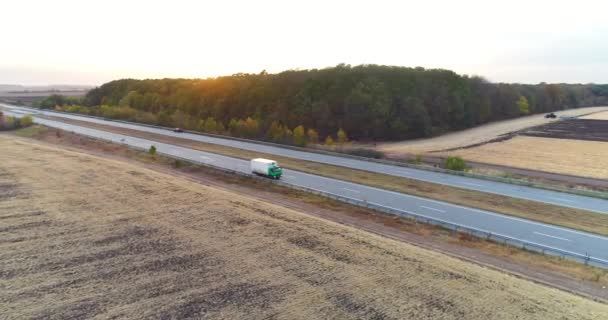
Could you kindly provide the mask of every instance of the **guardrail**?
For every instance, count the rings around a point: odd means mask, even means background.
[[[168,154],[158,151],[161,155],[210,168],[229,174],[233,174],[286,187],[293,189],[310,193],[353,205],[414,220],[414,221],[438,226],[446,229],[468,234],[474,237],[537,252],[581,262],[587,265],[592,265],[603,268],[608,269],[608,260],[592,257],[586,254],[581,254],[528,241],[459,224],[426,216],[396,208],[389,207],[375,203],[344,196],[316,189],[291,184],[278,180],[273,180],[255,175],[250,173],[227,168],[200,161],[190,159]],[[145,152],[149,151],[145,148],[139,147],[124,143],[121,144],[130,148]],[[116,143],[115,141],[86,135],[92,139]]]
[[[539,253],[551,255],[578,261],[588,265],[592,265],[604,268],[608,268],[608,260],[601,259],[584,254],[581,254],[520,239],[467,226],[406,211],[401,209],[393,208],[370,202],[343,196],[330,193],[314,189],[273,181],[275,183],[281,184],[288,187],[311,193],[354,205],[371,209],[377,211],[411,219],[415,221],[438,226],[447,229],[468,234],[474,237],[492,241],[521,248],[521,249],[534,251]]]
[[[608,199],[608,193],[596,191],[578,189],[514,179],[450,170],[442,168],[412,164],[382,159],[376,159],[312,148],[305,148],[256,140],[206,133],[195,131],[185,130],[187,133],[218,138],[250,143],[259,144],[305,152],[321,154],[378,163],[428,171],[484,180],[522,186],[561,192],[590,197],[604,199]],[[133,125],[138,125],[157,129],[168,130],[172,130],[172,128],[141,123],[131,122],[122,120],[106,119],[96,116],[70,113],[62,111],[48,110],[41,110],[71,115],[75,115],[100,120],[106,120]]]

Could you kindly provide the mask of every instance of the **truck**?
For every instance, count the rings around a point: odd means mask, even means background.
[[[282,173],[282,169],[277,162],[273,160],[260,158],[250,160],[250,164],[251,172],[254,174],[267,177],[274,179],[280,179]]]

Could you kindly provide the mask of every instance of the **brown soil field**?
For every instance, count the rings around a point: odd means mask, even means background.
[[[474,148],[457,150],[440,154],[444,156],[456,155],[468,160],[480,162],[528,169],[587,177],[608,179],[608,142],[590,141],[549,138],[521,136],[517,136],[509,140],[501,142],[487,144]]]
[[[608,120],[608,111],[604,111],[606,112],[601,112],[595,113],[581,117],[579,118],[581,119],[600,120]]]
[[[558,120],[545,119],[543,114],[538,114],[515,119],[496,122],[457,132],[447,134],[433,138],[378,144],[376,148],[390,156],[394,156],[420,154],[436,151],[458,148],[490,141],[498,138],[503,135]],[[555,112],[557,116],[566,117],[573,117],[603,111],[608,111],[608,107],[590,107],[586,108],[572,109]]]
[[[599,141],[608,142],[608,122],[600,120],[578,119],[568,119],[570,120],[559,121],[525,130],[517,134],[531,136],[564,139],[571,139],[591,141]]]
[[[1,136],[0,141],[0,287],[0,309],[4,318],[193,318],[360,319],[514,319],[602,319],[608,312],[608,306],[440,254],[305,215],[292,210],[124,163],[33,143],[15,140]]]
[[[452,203],[505,214],[608,236],[608,215],[583,210],[497,195],[426,182],[417,180],[336,166],[298,159],[284,157],[213,144],[199,142],[180,138],[99,124],[56,117],[46,117],[54,120],[132,136],[181,146],[247,160],[258,157],[271,158],[279,162],[282,167],[294,169],[300,171],[404,193]]]

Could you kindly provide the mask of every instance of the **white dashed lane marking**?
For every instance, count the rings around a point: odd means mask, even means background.
[[[571,240],[564,238],[550,235],[538,232],[532,232],[535,234],[543,236],[557,239],[565,241],[571,241]]]
[[[435,211],[444,213],[447,211],[439,209],[425,206],[419,206],[422,208]]]

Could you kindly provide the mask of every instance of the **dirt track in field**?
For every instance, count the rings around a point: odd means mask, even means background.
[[[608,306],[442,255],[300,214],[294,211],[127,164],[40,145],[0,137],[0,264],[0,308],[6,318],[54,317],[61,318],[113,318],[174,317],[310,319],[314,318],[423,319],[549,319],[601,319],[608,311]]]
[[[605,112],[593,113],[593,114],[581,117],[580,119],[584,119],[603,120],[608,120],[608,111],[603,111]]]

